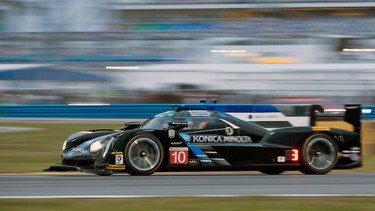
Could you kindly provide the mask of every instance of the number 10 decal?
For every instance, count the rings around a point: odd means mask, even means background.
[[[188,164],[188,147],[173,147],[169,148],[169,163],[172,164]]]

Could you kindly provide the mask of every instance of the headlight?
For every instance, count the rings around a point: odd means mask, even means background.
[[[96,152],[101,149],[102,149],[104,145],[102,141],[103,140],[98,140],[91,144],[90,148],[90,152]]]
[[[66,148],[67,141],[65,140],[63,144],[62,150],[64,151]]]

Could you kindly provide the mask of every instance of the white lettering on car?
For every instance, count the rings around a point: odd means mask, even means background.
[[[252,143],[252,141],[251,137],[247,136],[205,136],[201,135],[203,136],[192,136],[192,143]]]

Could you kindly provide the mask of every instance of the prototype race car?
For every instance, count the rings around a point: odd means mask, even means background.
[[[127,172],[132,175],[150,175],[157,171],[230,170],[257,170],[267,174],[279,174],[286,170],[298,170],[306,174],[324,174],[333,169],[345,168],[349,169],[361,166],[361,154],[359,110],[359,105],[347,106],[343,119],[354,127],[354,131],[324,127],[309,126],[299,127],[289,127],[269,130],[256,124],[242,120],[219,110],[223,107],[206,104],[175,105],[173,110],[161,113],[142,123],[132,122],[127,122],[125,129],[111,130],[92,130],[82,131],[69,136],[63,145],[62,162],[61,169],[77,168],[82,171],[93,172],[99,175],[109,175],[116,172]],[[50,170],[59,168],[51,166]]]

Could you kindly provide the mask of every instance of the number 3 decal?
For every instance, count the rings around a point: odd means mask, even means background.
[[[188,147],[173,147],[169,148],[169,160],[170,164],[188,164]]]

